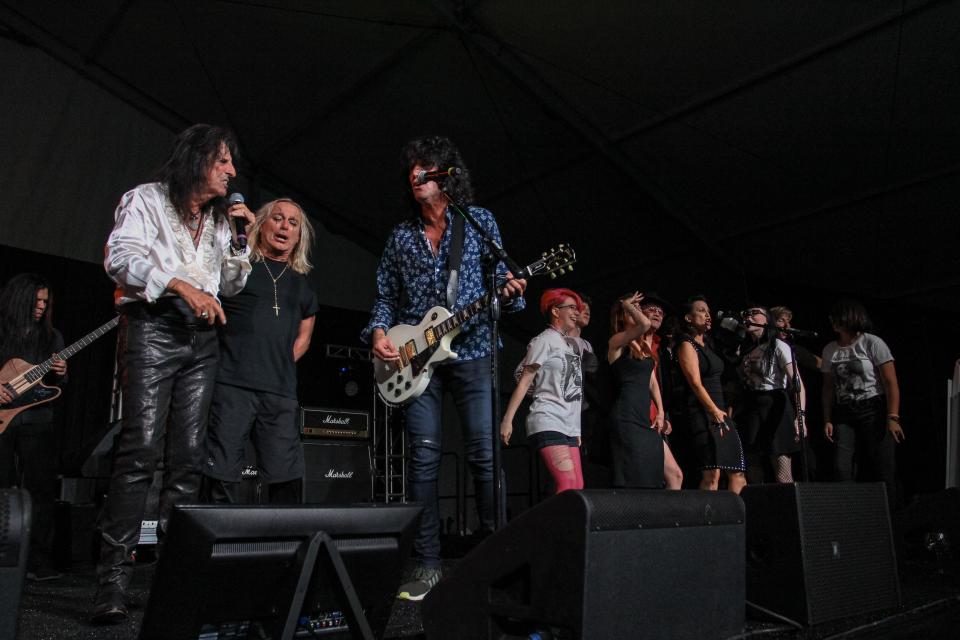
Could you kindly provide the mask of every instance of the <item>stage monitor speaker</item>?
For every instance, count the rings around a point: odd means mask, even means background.
[[[744,623],[744,508],[741,499],[729,492],[625,490],[565,491],[530,508],[484,541],[462,560],[454,573],[444,578],[429,592],[421,609],[428,640],[472,639],[495,640],[546,631],[570,640],[724,638],[740,633]]]
[[[31,527],[31,499],[26,491],[7,489],[0,489],[0,638],[16,638],[19,608],[28,555]]]
[[[741,494],[747,510],[747,601],[809,625],[861,613],[900,606],[900,591],[885,487],[883,483],[842,484],[832,483],[796,483],[747,486]]]
[[[303,483],[303,500],[307,504],[339,505],[372,501],[372,463],[369,443],[364,441],[307,440],[302,443],[305,461],[305,471]]]

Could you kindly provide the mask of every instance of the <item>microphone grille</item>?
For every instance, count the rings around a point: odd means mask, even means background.
[[[723,328],[731,331],[735,331],[739,326],[739,323],[733,318],[728,316],[722,318],[720,323]]]
[[[230,205],[240,204],[245,202],[244,196],[240,192],[235,192],[230,195],[228,200]]]

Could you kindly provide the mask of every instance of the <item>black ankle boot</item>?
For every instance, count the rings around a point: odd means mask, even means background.
[[[98,624],[117,624],[126,620],[129,616],[124,591],[115,585],[101,585],[98,589],[91,615],[91,622]]]

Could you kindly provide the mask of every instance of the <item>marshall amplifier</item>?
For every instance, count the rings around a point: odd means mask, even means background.
[[[365,439],[369,436],[370,416],[368,412],[355,410],[332,409],[313,407],[301,407],[300,415],[301,421],[301,433],[304,441],[320,438],[353,439]]]
[[[305,471],[303,479],[303,502],[309,504],[348,504],[362,502],[370,502],[372,498],[372,465],[369,441],[347,440],[338,441],[326,439],[304,439],[302,443],[305,462]]]

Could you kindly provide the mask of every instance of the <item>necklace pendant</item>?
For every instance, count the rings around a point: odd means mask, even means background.
[[[275,305],[273,307],[275,314],[276,317],[279,317],[279,307],[277,303],[275,301]]]

